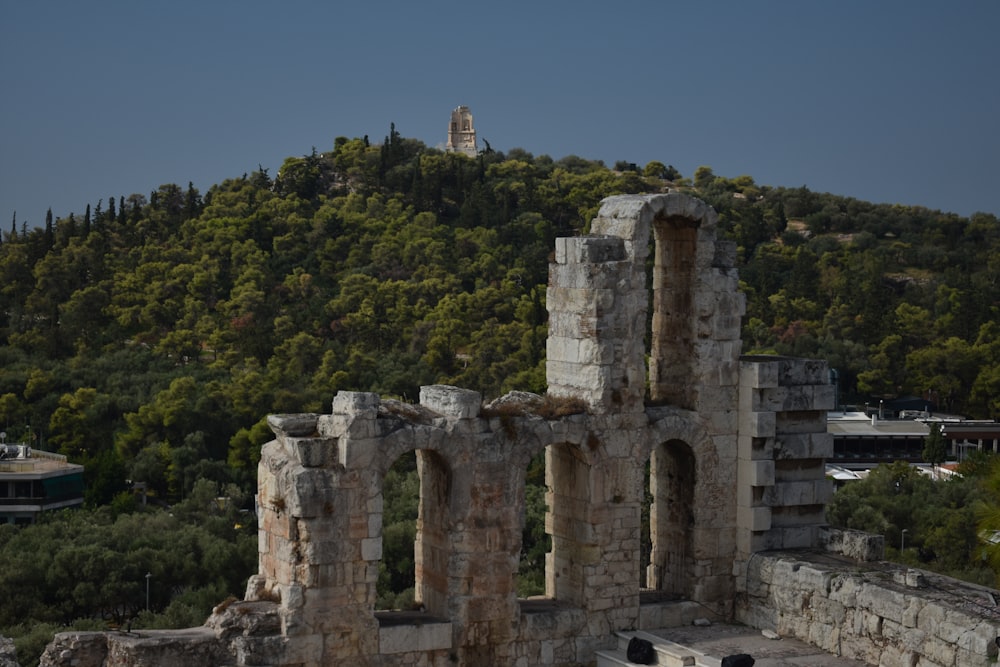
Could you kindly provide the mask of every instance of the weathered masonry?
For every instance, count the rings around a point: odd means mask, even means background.
[[[677,193],[648,197],[626,196],[606,199],[588,237],[558,239],[549,285],[548,398],[512,394],[484,407],[479,393],[447,386],[424,387],[417,406],[362,393],[340,392],[329,415],[274,415],[270,421],[278,439],[265,446],[259,470],[260,570],[248,587],[248,600],[276,600],[281,632],[276,641],[244,642],[251,664],[329,664],[346,659],[374,665],[500,665],[585,664],[622,629],[670,625],[677,608],[655,600],[686,599],[723,617],[733,617],[734,567],[758,549],[814,545],[828,492],[821,462],[830,446],[824,413],[834,402],[825,364],[771,358],[740,360],[740,320],[745,308],[732,264],[734,248],[715,239],[716,214],[700,201]],[[375,613],[376,581],[382,553],[383,479],[395,460],[415,449],[421,485],[415,552],[417,613]],[[516,583],[525,501],[525,475],[530,459],[544,450],[546,462],[548,555],[545,599],[518,600]],[[644,570],[640,558],[641,505],[647,487],[652,498],[649,514],[652,553]],[[576,399],[577,413],[555,416],[551,408]],[[646,263],[653,252],[652,290],[648,290]]]
[[[740,357],[740,325],[745,300],[738,290],[733,245],[717,240],[715,211],[696,198],[672,193],[605,199],[589,236],[558,239],[548,287],[547,396],[514,393],[484,405],[478,392],[447,386],[423,387],[418,404],[408,404],[367,393],[339,392],[329,414],[272,415],[268,420],[277,438],[264,446],[259,467],[259,571],[248,583],[246,600],[220,606],[202,629],[123,635],[65,633],[50,646],[42,665],[222,665],[291,667],[336,664],[450,666],[594,665],[598,651],[615,645],[617,631],[670,627],[698,617],[744,620],[884,664],[985,664],[992,625],[937,636],[927,649],[898,592],[886,605],[873,578],[862,595],[843,596],[836,575],[782,562],[779,550],[817,548],[832,540],[823,512],[832,489],[824,476],[824,459],[833,453],[824,413],[835,405],[825,362],[771,357]],[[415,550],[417,611],[376,612],[376,583],[382,558],[385,476],[397,459],[414,451],[421,486]],[[519,600],[516,588],[529,462],[544,451],[547,490],[545,528],[553,544],[547,556],[544,597]],[[943,660],[951,634],[962,635],[966,653]],[[640,539],[646,524],[652,548],[645,558]],[[862,538],[869,560],[882,552]]]

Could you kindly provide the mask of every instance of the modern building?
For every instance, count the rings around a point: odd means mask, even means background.
[[[475,157],[477,153],[477,144],[476,133],[473,122],[473,116],[469,108],[463,105],[454,109],[451,113],[446,149],[449,152],[459,152],[471,157]]]
[[[949,443],[949,456],[959,461],[963,460],[970,452],[978,451],[983,452],[1000,453],[1000,423],[989,421],[968,421],[946,422],[942,423],[941,434]]]
[[[830,463],[849,466],[856,464],[872,467],[880,463],[890,463],[895,461],[922,462],[924,441],[930,430],[926,422],[913,419],[879,419],[877,413],[869,416],[862,412],[831,412],[827,414],[828,432],[833,435],[834,453]]]
[[[63,455],[33,449],[25,444],[0,444],[0,523],[23,525],[34,523],[38,515],[45,511],[83,505],[83,466],[69,463]]]
[[[873,467],[878,464],[899,461],[922,463],[925,438],[929,435],[932,423],[940,423],[941,434],[947,442],[947,460],[960,462],[973,452],[1000,453],[1000,423],[991,421],[966,420],[956,416],[931,415],[927,410],[915,411],[902,410],[890,413],[901,417],[881,419],[878,412],[831,412],[827,414],[828,428],[834,439],[834,454],[828,463],[853,469]]]

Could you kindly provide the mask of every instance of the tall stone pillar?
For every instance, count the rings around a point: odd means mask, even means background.
[[[646,305],[645,289],[636,289],[632,263],[627,257],[624,244],[621,238],[588,236],[556,239],[555,263],[551,264],[547,302],[549,313],[549,333],[547,341],[547,371],[549,395],[581,398],[593,414],[642,412],[645,387],[644,341]]]
[[[825,526],[825,505],[832,496],[832,486],[825,476],[825,460],[833,454],[833,436],[827,432],[826,412],[834,408],[835,388],[830,384],[827,363],[823,361],[761,356],[741,359],[740,426],[738,439],[737,488],[738,559],[745,559],[758,550],[818,547],[820,527]]]

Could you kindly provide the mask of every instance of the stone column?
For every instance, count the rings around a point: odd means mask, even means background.
[[[519,612],[516,596],[516,575],[520,544],[520,512],[523,502],[518,494],[524,482],[522,472],[511,467],[507,452],[496,435],[488,430],[488,422],[480,419],[481,396],[478,392],[446,386],[421,387],[420,403],[445,417],[449,441],[462,445],[448,450],[461,455],[449,457],[452,469],[444,471],[445,462],[435,454],[423,453],[418,462],[421,473],[421,506],[418,530],[418,557],[425,577],[431,559],[448,558],[447,565],[436,573],[446,578],[447,592],[427,582],[422,583],[423,594],[438,596],[447,603],[446,616],[454,626],[454,651],[459,664],[507,665]],[[447,521],[432,515],[447,512]]]
[[[552,396],[575,397],[584,400],[593,414],[642,411],[645,388],[645,374],[643,332],[645,325],[646,303],[645,291],[636,292],[632,279],[632,264],[627,260],[623,241],[617,238],[588,236],[556,239],[555,262],[550,265],[549,285],[546,300],[549,313],[549,333],[547,341],[547,370],[548,392]]]
[[[747,559],[753,552],[770,549],[818,547],[820,528],[825,525],[825,506],[832,494],[832,485],[825,477],[825,459],[833,455],[833,437],[827,432],[826,411],[834,408],[835,388],[829,382],[827,363],[823,361],[758,356],[741,359],[740,418],[738,446],[737,518],[739,559]]]

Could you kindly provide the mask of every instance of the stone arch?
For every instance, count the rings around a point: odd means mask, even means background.
[[[416,453],[420,490],[416,538],[414,548],[415,572],[415,601],[433,615],[446,616],[448,604],[448,568],[450,553],[449,533],[451,526],[451,497],[452,475],[445,459],[435,451],[427,449],[418,449]]]
[[[446,616],[448,608],[448,566],[450,555],[450,548],[452,472],[446,458],[439,452],[433,449],[411,446],[398,446],[403,440],[396,440],[395,445],[383,449],[382,465],[388,464],[381,474],[382,483],[379,504],[384,506],[386,491],[384,479],[397,460],[411,453],[415,455],[419,494],[413,550],[414,572],[414,602],[430,614],[441,617]],[[384,539],[384,524],[378,534]]]
[[[621,238],[631,267],[629,278],[618,285],[632,295],[616,301],[629,310],[628,317],[619,318],[634,323],[622,332],[627,348],[622,356],[623,370],[610,373],[610,378],[623,377],[625,387],[635,382],[628,368],[644,368],[646,317],[650,313],[651,329],[647,381],[650,401],[691,409],[701,409],[699,402],[704,387],[717,386],[720,380],[736,373],[739,354],[739,327],[744,308],[743,298],[738,292],[733,260],[726,244],[716,240],[717,215],[710,206],[687,195],[672,192],[658,195],[624,195],[606,198],[591,228],[594,235]],[[647,288],[646,267],[651,241],[654,255],[651,293]],[[725,375],[719,372],[720,367],[729,371]]]
[[[725,557],[718,549],[733,529],[736,509],[734,487],[735,477],[726,471],[730,466],[720,463],[728,457],[719,447],[723,441],[711,433],[711,425],[695,413],[671,407],[650,408],[650,422],[644,460],[648,460],[648,525],[651,557],[640,577],[646,588],[658,594],[653,598],[680,598],[709,602],[711,596],[697,583],[703,573],[722,567]]]
[[[694,540],[696,473],[695,455],[690,445],[682,440],[672,439],[659,444],[653,451],[650,460],[650,530],[651,552],[646,574],[646,587],[674,597],[691,599],[693,591],[695,553]]]
[[[652,320],[651,325],[649,383],[650,399],[655,402],[665,402],[687,408],[692,407],[686,391],[686,380],[694,374],[693,330],[691,326],[695,287],[698,277],[696,264],[698,237],[698,221],[678,215],[654,218],[653,233],[655,248],[651,300]]]
[[[546,498],[547,504],[546,529],[551,539],[551,548],[546,561],[546,597],[577,606],[584,606],[585,602],[587,553],[593,549],[594,539],[588,510],[590,506],[592,463],[583,448],[573,443],[563,442],[549,445],[546,449]]]
[[[546,484],[547,445],[535,436],[522,440],[512,452],[511,465],[517,473],[513,480],[518,498],[520,539],[516,567],[516,587],[517,597],[522,600],[545,595],[545,562],[551,547],[550,534],[545,530]],[[541,580],[530,580],[524,577],[529,572],[541,575]],[[539,505],[542,505],[542,518],[539,526],[537,512]],[[540,537],[534,534],[540,527],[542,533]],[[534,490],[529,495],[529,486]],[[541,559],[537,559],[542,548]]]

